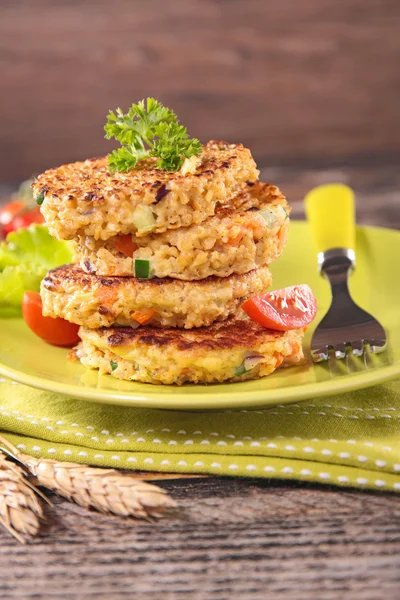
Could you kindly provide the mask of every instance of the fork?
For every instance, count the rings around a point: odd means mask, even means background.
[[[305,196],[305,207],[307,216],[318,253],[318,263],[321,274],[327,277],[331,286],[332,298],[330,308],[318,325],[311,339],[311,352],[313,360],[317,362],[329,359],[329,355],[333,353],[336,358],[345,358],[347,354],[362,356],[368,347],[373,352],[381,352],[386,348],[387,337],[383,326],[370,314],[358,306],[351,297],[348,286],[348,279],[351,272],[355,267],[355,209],[354,194],[351,188],[342,184],[326,184],[313,189]]]

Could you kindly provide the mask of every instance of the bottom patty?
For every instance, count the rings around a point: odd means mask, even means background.
[[[227,381],[241,381],[260,378],[269,375],[280,366],[287,366],[300,363],[304,358],[302,347],[303,329],[285,332],[269,330],[246,318],[232,318],[209,326],[191,330],[163,329],[144,327],[137,329],[126,327],[103,328],[95,330],[81,327],[79,333],[82,341],[75,350],[75,355],[83,365],[97,369],[103,374],[110,374],[119,379],[158,384],[211,383]]]
[[[61,317],[71,322],[90,328],[108,327],[112,325],[131,326],[135,327],[144,323],[159,327],[173,327],[190,328],[210,325],[214,321],[226,318],[240,310],[240,306],[246,299],[264,292],[271,285],[272,277],[267,267],[256,269],[248,273],[221,278],[213,276],[200,281],[188,282],[166,278],[145,280],[132,277],[101,277],[83,272],[77,265],[65,265],[49,272],[42,282],[41,291],[44,316]]]

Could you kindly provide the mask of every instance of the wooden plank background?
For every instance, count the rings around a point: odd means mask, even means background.
[[[0,596],[2,600],[143,600],[398,600],[400,581],[400,496],[387,494],[369,494],[359,491],[310,486],[253,479],[215,478],[160,482],[179,503],[179,512],[154,524],[102,515],[52,496],[56,509],[46,508],[47,523],[40,538],[23,548],[0,527]]]
[[[11,181],[60,163],[108,152],[112,145],[103,139],[102,129],[108,108],[125,107],[144,96],[152,94],[175,109],[192,134],[202,139],[223,138],[248,144],[261,165],[274,165],[308,163],[356,160],[365,156],[394,163],[400,152],[400,0],[242,0],[56,0],[2,0],[0,23],[0,180]]]

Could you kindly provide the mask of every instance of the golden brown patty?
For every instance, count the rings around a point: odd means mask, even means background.
[[[155,166],[157,159],[147,159],[140,162],[136,168],[125,173],[109,171],[107,157],[68,164],[47,171],[38,177],[33,184],[34,195],[44,198],[41,209],[51,234],[58,239],[72,239],[78,235],[84,235],[104,240],[119,234],[133,233],[137,235],[145,235],[151,232],[160,232],[201,222],[214,214],[217,206],[228,202],[240,192],[247,182],[257,180],[259,173],[249,150],[240,144],[229,144],[225,142],[212,141],[205,145],[202,155],[187,160],[180,171],[174,173],[159,170]]]
[[[235,199],[235,206],[227,205],[218,207],[214,216],[197,225],[139,237],[132,235],[116,236],[104,241],[84,236],[80,236],[74,246],[76,259],[84,271],[101,275],[135,276],[135,260],[148,260],[151,277],[171,277],[189,281],[201,279],[214,275],[225,278],[233,273],[243,273],[270,263],[279,257],[286,242],[289,219],[289,208],[285,198],[274,185],[257,182],[252,186],[248,186],[248,190]],[[124,253],[124,246],[128,241],[128,246]]]
[[[138,326],[138,311],[154,311],[149,324],[161,327],[172,327],[193,328],[211,324],[215,320],[226,318],[237,311],[245,300],[264,291],[270,286],[272,278],[267,266],[242,275],[234,275],[224,278],[212,277],[194,282],[187,282],[171,279],[155,279],[147,280],[130,277],[101,277],[85,273],[76,265],[66,265],[50,271],[42,282],[41,291],[44,316],[61,317],[71,322],[90,328],[106,327],[114,324],[133,326]]]
[[[270,374],[282,364],[286,366],[301,362],[303,358],[301,339],[303,334],[303,330],[280,332],[269,330],[248,319],[236,317],[194,330],[164,329],[145,327],[136,330],[124,327],[118,328],[104,328],[93,330],[81,327],[79,334],[82,340],[76,350],[76,355],[85,366],[99,369],[101,373],[110,373],[116,378],[158,384],[207,383],[227,381],[240,381],[259,378]]]

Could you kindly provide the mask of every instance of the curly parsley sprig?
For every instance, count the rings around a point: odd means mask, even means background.
[[[199,140],[188,136],[186,128],[179,124],[176,114],[151,97],[131,106],[126,114],[119,108],[115,111],[110,111],[107,117],[108,121],[104,128],[108,139],[114,138],[120,142],[122,147],[113,151],[108,157],[110,170],[125,172],[136,166],[137,162],[146,157],[158,157],[157,166],[161,170],[174,171],[180,169],[185,159],[199,155],[203,149]]]

